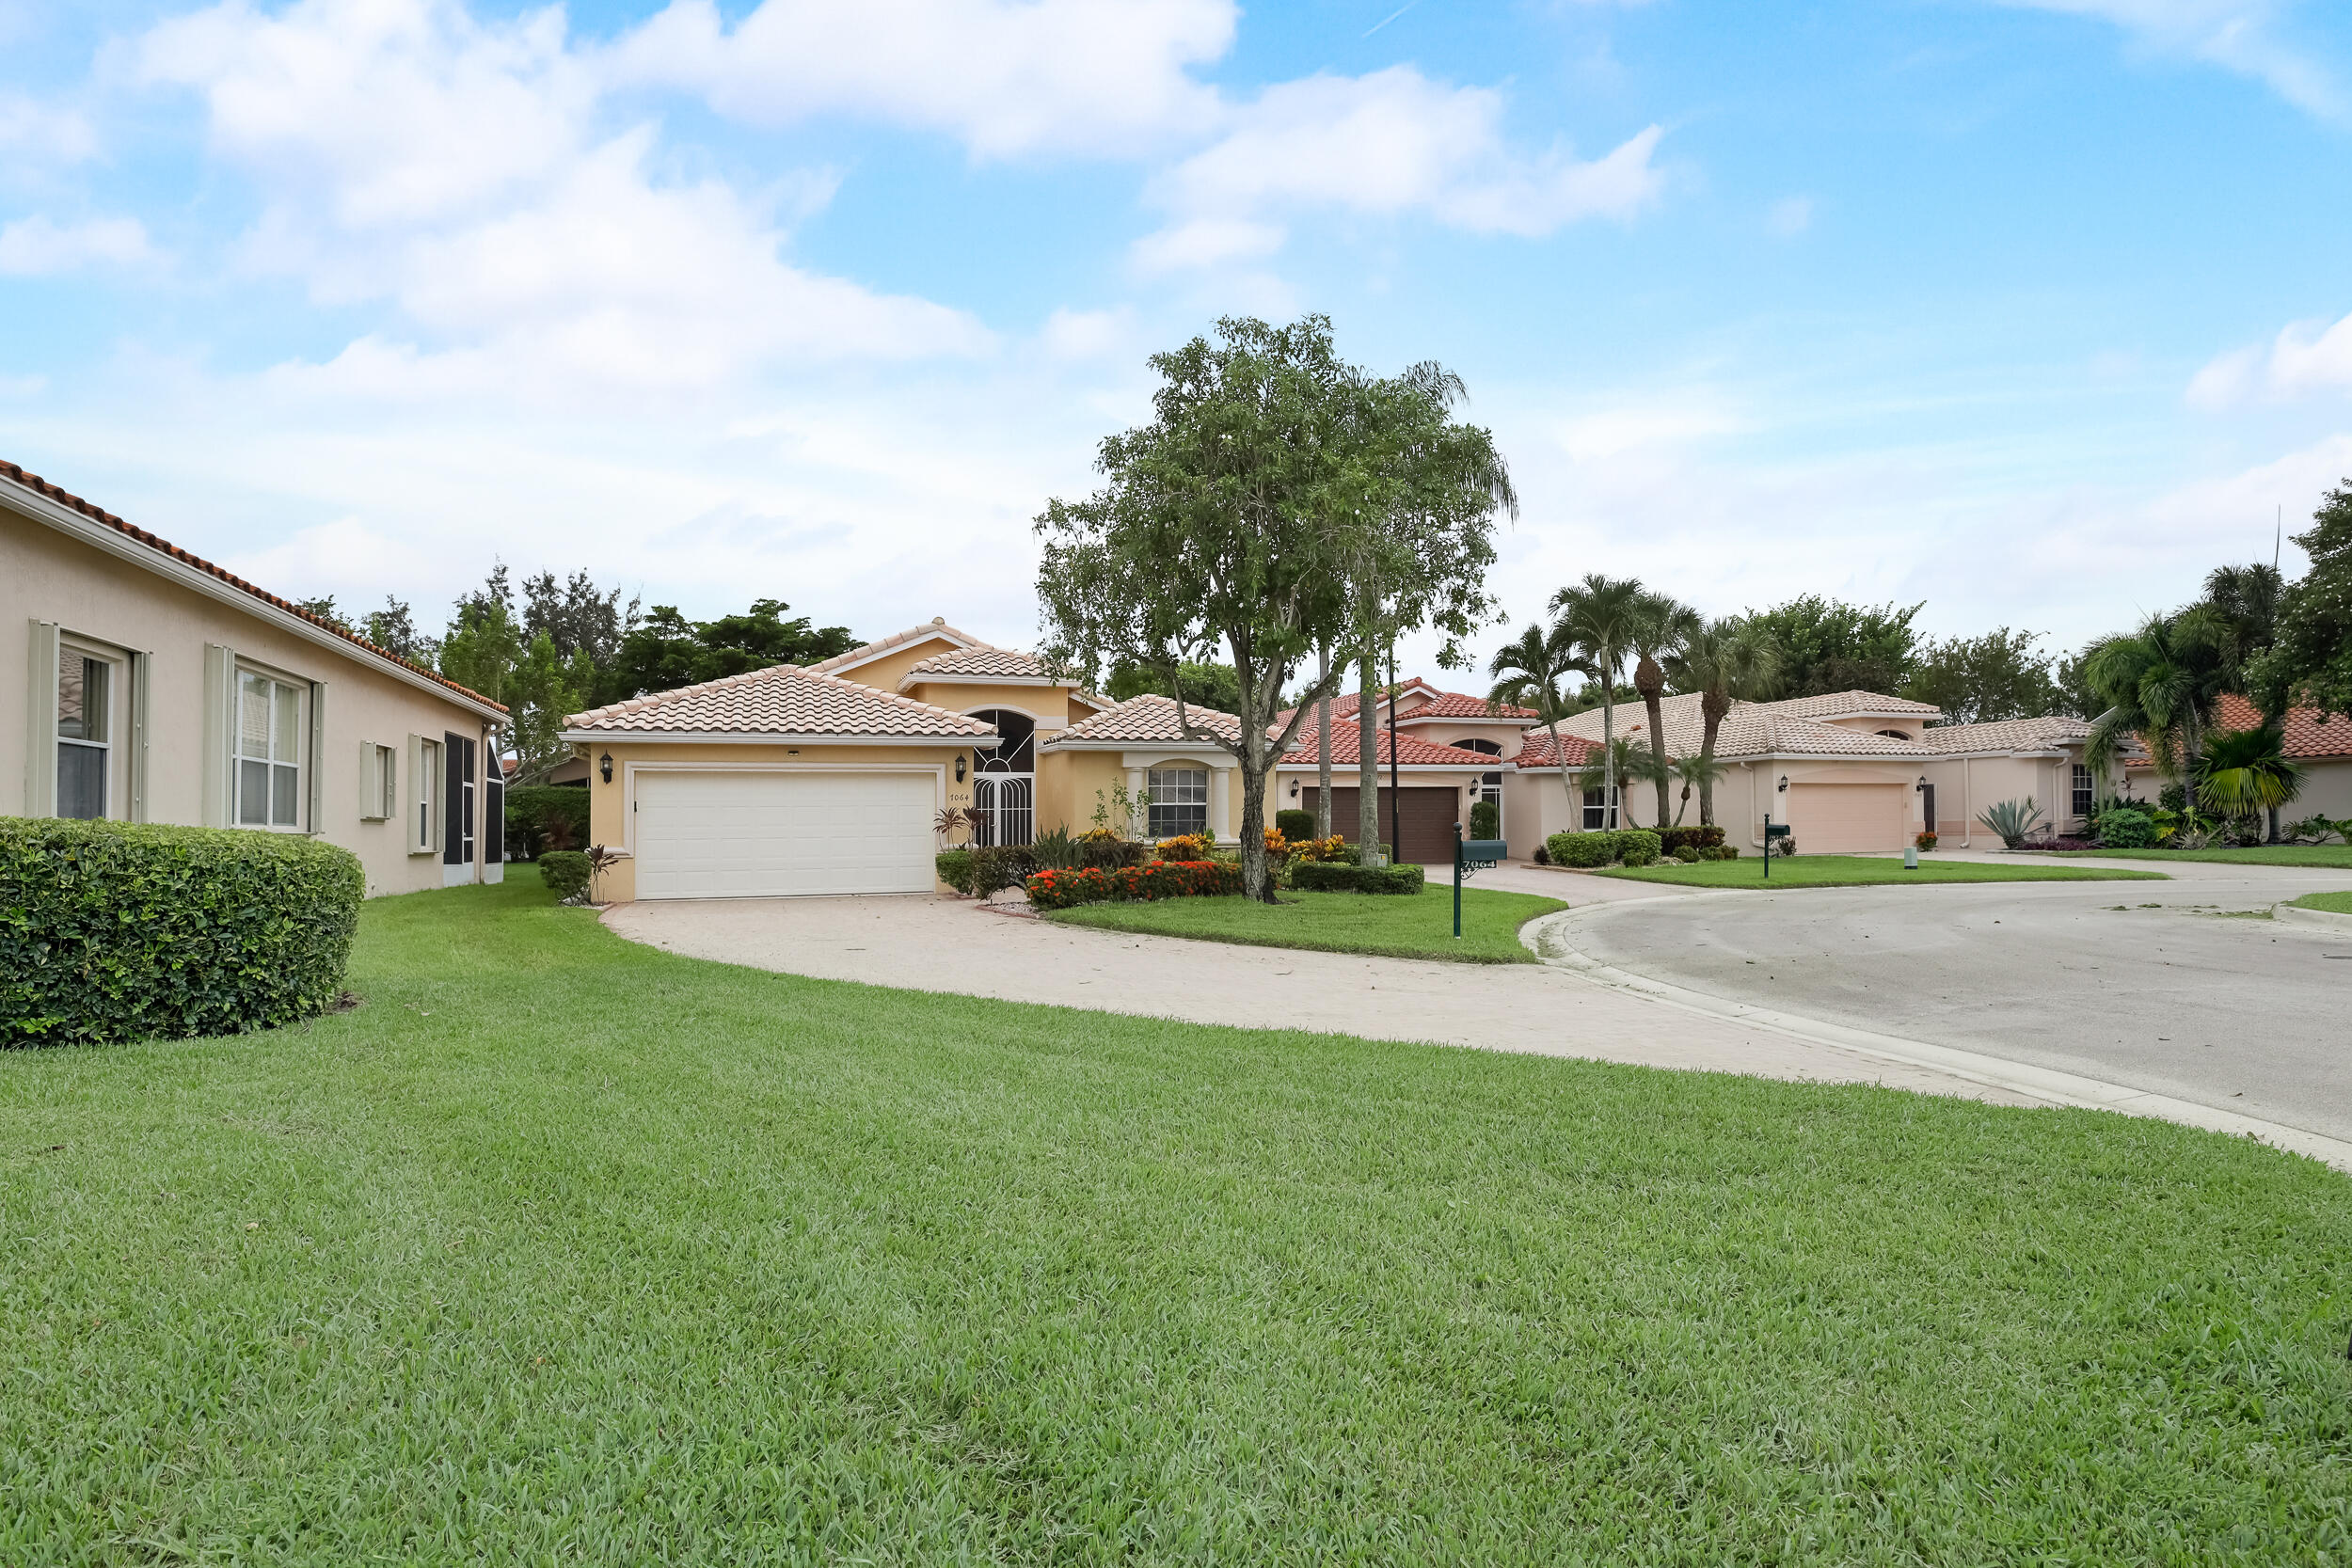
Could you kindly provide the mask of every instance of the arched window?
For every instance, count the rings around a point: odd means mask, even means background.
[[[1499,769],[1481,773],[1473,789],[1473,800],[1490,802],[1498,809],[1498,822],[1502,800],[1502,774]],[[1471,738],[1449,743],[1459,749],[1472,752],[1490,757],[1500,757],[1502,750],[1500,744],[1490,739]]]
[[[1905,742],[1911,741],[1915,736],[1903,731],[1893,729],[1884,729],[1876,732],[1879,736]]]
[[[1027,716],[1009,709],[982,709],[969,715],[995,730],[1000,741],[994,748],[975,748],[974,816],[973,841],[979,845],[1024,845],[1032,842],[1034,824],[1034,788],[1035,722]]]

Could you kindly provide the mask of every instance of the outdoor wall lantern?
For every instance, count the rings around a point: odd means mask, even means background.
[[[610,784],[612,778],[612,758],[608,751],[600,757],[600,771],[603,782]]]
[[[1922,774],[1915,785],[1915,791],[1923,794],[1928,785],[1928,779]]]
[[[1292,799],[1296,800],[1300,795],[1300,782],[1295,779],[1291,781],[1289,793]]]
[[[966,758],[960,753],[955,760],[955,780],[960,784],[965,781],[967,774],[967,767]]]
[[[1788,778],[1785,775],[1780,775],[1776,788],[1777,792],[1785,793],[1788,787]]]

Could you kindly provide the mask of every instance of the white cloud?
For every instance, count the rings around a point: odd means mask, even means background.
[[[1293,209],[1330,208],[1377,217],[1417,213],[1470,232],[1539,236],[1586,218],[1629,219],[1658,200],[1664,180],[1651,161],[1662,131],[1651,125],[1598,159],[1581,162],[1562,147],[1533,154],[1511,146],[1503,131],[1504,97],[1493,89],[1435,84],[1408,65],[1359,77],[1318,76],[1270,87],[1253,103],[1233,111],[1227,134],[1153,182],[1152,198],[1178,215],[1168,228],[1137,243],[1134,260],[1148,270],[1264,254],[1280,235],[1267,214]]]
[[[2330,324],[2316,321],[2289,324],[2269,345],[2252,345],[2223,353],[2200,370],[2191,380],[2185,396],[2194,406],[2220,409],[2258,399],[2280,401],[2352,388],[2352,314]]]
[[[777,363],[983,352],[991,336],[967,315],[921,299],[885,295],[787,264],[778,206],[803,211],[830,192],[830,175],[783,181],[758,198],[717,179],[663,181],[652,126],[604,135],[596,126],[596,78],[565,39],[562,12],[543,9],[510,24],[480,24],[455,0],[306,0],[273,17],[232,1],[154,28],[140,50],[146,75],[201,93],[214,150],[252,177],[265,205],[243,249],[252,270],[298,277],[322,303],[394,302],[434,351],[398,348],[381,333],[321,373],[330,383],[348,377],[384,396],[399,385],[443,389],[451,377],[481,373],[512,388],[557,388],[576,378],[643,388],[701,387]]]
[[[2278,0],[1996,0],[2003,5],[2096,18],[2113,24],[2148,48],[2197,59],[2260,80],[2288,102],[2329,119],[2346,118],[2347,101],[2335,71],[2313,51],[2289,40],[2281,22],[2290,6]]]
[[[1132,352],[1140,353],[1140,328],[1131,309],[1075,310],[1062,307],[1051,313],[1040,336],[1043,351],[1054,360],[1069,362],[1098,360]]]
[[[157,260],[143,225],[128,217],[102,218],[61,227],[40,214],[0,227],[0,275],[24,277],[71,273],[95,265],[130,267]]]
[[[1814,209],[1813,198],[1804,196],[1792,196],[1774,202],[1767,214],[1767,228],[1774,236],[1791,238],[1805,231],[1811,225]]]
[[[61,163],[80,162],[95,155],[98,140],[87,119],[80,112],[17,94],[0,93],[0,150],[15,158],[30,158]]]
[[[1715,394],[1703,392],[1657,403],[1621,403],[1601,411],[1571,417],[1559,427],[1558,443],[1574,463],[1584,464],[1610,459],[1645,449],[1682,448],[1712,436],[1734,434],[1753,428],[1754,420]]]
[[[730,29],[709,0],[677,0],[613,48],[603,67],[612,81],[681,87],[704,94],[718,112],[750,123],[778,125],[833,112],[945,132],[984,158],[1040,152],[1112,155],[1148,150],[1211,127],[1218,112],[1215,91],[1190,77],[1188,68],[1222,57],[1231,45],[1238,11],[1232,0],[767,0]]]

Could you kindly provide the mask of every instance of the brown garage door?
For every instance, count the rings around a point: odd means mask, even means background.
[[[1858,852],[1899,850],[1903,847],[1908,818],[1908,788],[1899,784],[1808,784],[1790,786],[1788,820],[1800,852]]]
[[[1426,864],[1452,864],[1454,825],[1460,810],[1461,792],[1454,787],[1405,787],[1400,794],[1403,843],[1398,859]],[[1333,787],[1333,829],[1350,843],[1358,842],[1359,788]],[[1385,784],[1379,789],[1378,818],[1383,841],[1390,834],[1391,792]],[[1319,790],[1311,784],[1301,791],[1301,806],[1310,811],[1315,810]]]

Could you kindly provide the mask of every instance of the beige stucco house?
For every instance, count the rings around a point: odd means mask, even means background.
[[[2318,815],[2339,821],[2352,818],[2352,716],[2324,714],[2308,706],[2289,709],[2282,725],[2282,752],[2301,767],[2304,780],[2296,799],[2280,812],[2284,821]],[[2215,721],[2217,730],[2242,731],[2258,727],[2261,716],[2251,702],[2236,693],[2223,696]],[[2135,795],[2153,801],[2159,796],[2163,784],[2151,759],[2143,753],[2133,758],[2128,770]]]
[[[1996,801],[2031,799],[2057,832],[2083,832],[2097,800],[2120,792],[2124,778],[2120,763],[2099,773],[2085,759],[2090,724],[2065,716],[1947,726],[1934,706],[1869,691],[1850,691],[1775,702],[1736,704],[1719,730],[1715,755],[1729,770],[1715,788],[1716,820],[1750,848],[1761,848],[1765,818],[1788,825],[1801,850],[1814,852],[1896,851],[1931,826],[1947,846],[1967,847],[1993,838],[1977,819]],[[1657,825],[1654,785],[1621,786],[1621,817],[1598,791],[1563,784],[1598,756],[1603,717],[1596,708],[1561,722],[1559,757],[1546,730],[1529,730],[1505,776],[1506,832],[1520,854],[1553,832]],[[1697,752],[1703,740],[1699,696],[1664,698],[1665,755],[1677,757]],[[1637,703],[1616,707],[1617,735],[1646,742],[1647,712]],[[1695,794],[1682,821],[1697,822]]]
[[[622,855],[598,890],[609,900],[935,891],[940,815],[954,807],[973,815],[978,843],[1024,843],[1051,827],[1081,832],[1098,824],[1155,838],[1200,831],[1234,844],[1239,814],[1238,769],[1229,751],[1182,734],[1173,701],[1150,695],[1117,704],[1054,673],[1030,655],[992,645],[938,619],[807,667],[781,666],[571,716],[564,733],[588,768],[592,838]],[[1235,734],[1232,716],[1191,708],[1193,725]]]
[[[0,622],[17,629],[0,638],[0,816],[96,817],[316,835],[358,854],[373,895],[501,878],[503,824],[493,737],[505,710],[12,465],[0,463]]]

